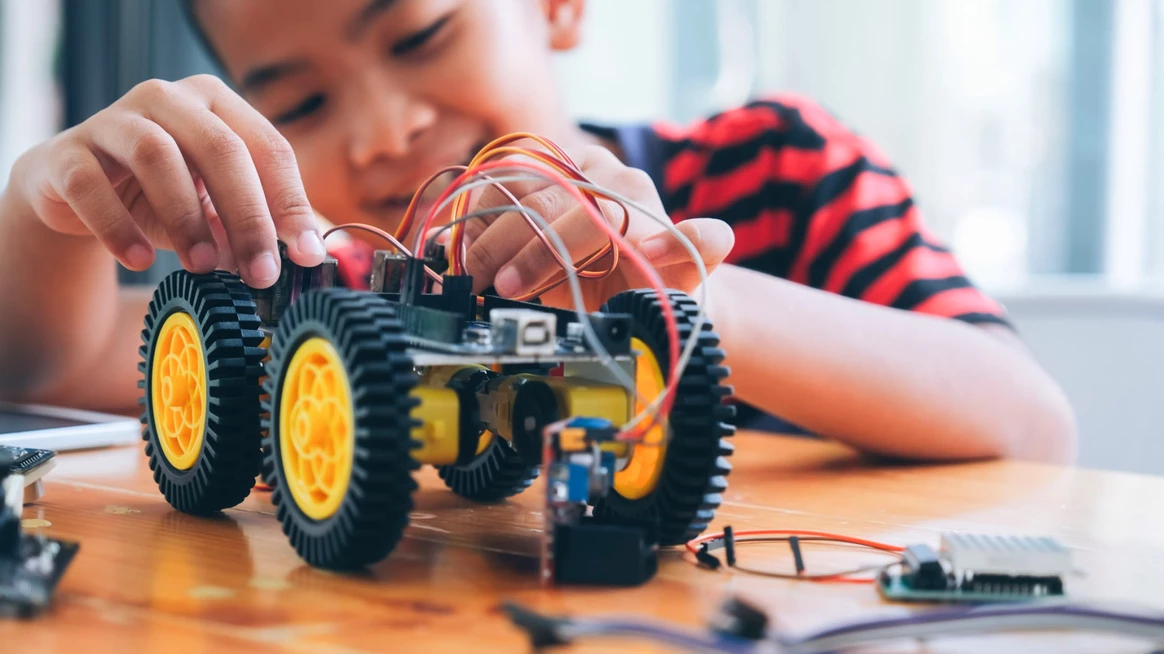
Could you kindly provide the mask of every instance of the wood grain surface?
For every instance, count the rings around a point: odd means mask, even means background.
[[[677,551],[663,553],[658,578],[636,589],[540,588],[536,579],[541,484],[508,503],[481,506],[455,497],[429,468],[420,473],[421,486],[407,536],[389,558],[364,575],[335,575],[304,566],[284,538],[266,493],[255,491],[243,504],[214,519],[189,517],[170,509],[158,492],[139,447],[64,454],[46,481],[46,496],[23,512],[26,528],[81,542],[79,555],[63,580],[51,612],[33,621],[0,623],[0,652],[138,652],[227,654],[237,652],[524,652],[529,645],[498,609],[503,600],[516,600],[539,610],[584,615],[620,614],[702,628],[711,612],[730,594],[742,595],[769,610],[779,628],[795,632],[874,615],[900,615],[917,607],[882,603],[872,585],[814,584],[699,569]],[[1134,601],[1164,607],[1164,479],[1012,462],[991,462],[938,466],[908,466],[871,463],[839,445],[741,432],[736,438],[735,468],[716,527],[827,530],[903,544],[921,542],[935,544],[942,530],[1051,535],[1073,548],[1078,573],[1068,580],[1068,592],[1076,598]],[[1151,648],[1136,640],[1072,634],[1024,634],[899,643],[878,652],[1148,652]],[[863,550],[805,545],[808,570],[820,572],[885,560]],[[785,545],[741,547],[741,561],[791,572],[791,556]],[[569,651],[664,651],[635,641],[593,641]]]

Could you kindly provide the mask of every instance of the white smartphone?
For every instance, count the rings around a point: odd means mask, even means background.
[[[106,447],[141,442],[141,425],[139,420],[123,416],[87,411],[40,405],[4,403],[0,401],[0,444],[28,448],[62,451]]]

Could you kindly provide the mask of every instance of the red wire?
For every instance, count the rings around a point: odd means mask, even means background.
[[[565,176],[547,166],[543,167],[521,161],[504,161],[487,162],[466,170],[443,191],[440,197],[433,205],[434,211],[430,211],[418,233],[418,249],[420,236],[427,233],[436,218],[435,208],[443,205],[447,199],[455,193],[460,186],[477,174],[501,169],[512,170],[525,170],[546,177],[570,193],[586,211],[594,223],[612,240],[619,245],[626,255],[646,277],[659,298],[668,335],[668,351],[671,363],[670,380],[664,391],[664,400],[659,411],[663,416],[669,413],[678,382],[679,342],[677,319],[661,279],[656,271],[631,245],[624,236],[612,227],[578,188],[569,183]],[[653,420],[649,425],[639,427],[635,434],[644,433],[653,426]]]

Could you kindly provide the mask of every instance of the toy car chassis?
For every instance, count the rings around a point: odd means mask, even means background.
[[[654,290],[622,292],[589,318],[602,347],[638,386],[630,390],[619,384],[588,341],[574,312],[472,292],[472,277],[444,275],[438,289],[421,274],[426,260],[380,251],[376,253],[371,293],[335,288],[335,260],[314,268],[300,268],[284,256],[281,278],[271,289],[250,289],[232,274],[172,273],[157,288],[145,318],[140,362],[145,450],[161,492],[173,507],[189,514],[211,514],[239,504],[250,493],[259,474],[271,488],[278,519],[295,550],[310,565],[330,569],[355,569],[384,559],[402,537],[413,505],[414,470],[431,463],[453,493],[480,502],[498,501],[525,490],[544,468],[552,471],[547,496],[548,559],[558,553],[556,580],[610,583],[640,583],[653,572],[653,550],[633,572],[604,575],[595,571],[611,553],[595,558],[594,539],[628,543],[627,557],[634,558],[644,548],[683,543],[706,529],[726,487],[733,410],[717,337],[707,324],[677,386],[671,413],[636,443],[609,436],[664,390],[670,369],[661,302]],[[668,293],[682,340],[689,337],[699,308],[686,294]]]

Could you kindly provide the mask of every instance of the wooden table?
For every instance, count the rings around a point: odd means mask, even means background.
[[[799,631],[876,613],[900,614],[909,608],[881,602],[872,586],[793,582],[698,569],[677,552],[664,555],[657,579],[638,589],[540,589],[535,577],[540,484],[515,500],[492,506],[476,505],[451,495],[432,471],[425,469],[407,537],[390,557],[364,577],[340,576],[303,566],[281,532],[267,495],[259,491],[219,519],[194,518],[172,511],[158,493],[139,447],[62,455],[47,481],[45,498],[24,510],[26,527],[82,542],[81,552],[63,580],[52,611],[35,622],[0,622],[0,652],[330,652],[527,652],[524,638],[499,612],[499,603],[511,598],[539,610],[587,615],[621,612],[698,627],[729,593],[738,593],[767,607],[782,628]],[[1073,548],[1083,576],[1070,579],[1069,592],[1077,597],[1164,603],[1164,479],[1009,462],[935,466],[875,466],[838,445],[754,434],[739,434],[731,486],[716,523],[741,529],[772,528],[827,530],[899,543],[936,542],[941,530],[1032,533],[1054,535]],[[960,652],[969,651],[1146,652],[1143,642],[1105,637],[1011,635],[905,644],[889,651]],[[814,568],[871,563],[868,552],[813,549],[805,553]],[[791,566],[786,546],[757,545],[740,554],[756,565]],[[573,651],[624,651],[642,644],[599,640]]]

